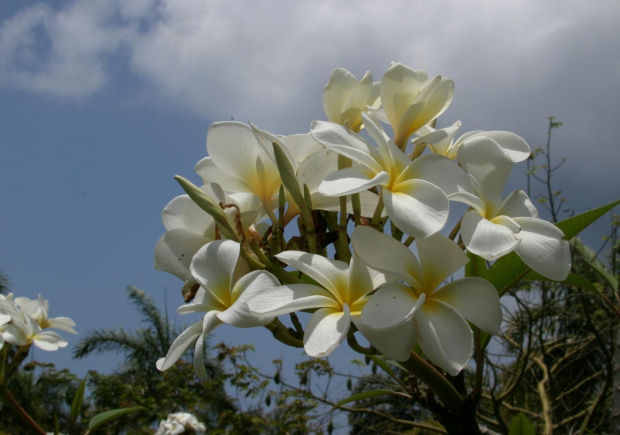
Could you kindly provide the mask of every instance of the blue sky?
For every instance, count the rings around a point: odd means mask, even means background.
[[[444,126],[461,119],[463,132],[474,130],[509,130],[523,136],[533,148],[544,146],[548,115],[553,115],[565,125],[554,134],[554,155],[568,159],[553,181],[578,213],[619,198],[618,181],[620,96],[620,41],[615,27],[620,17],[620,5],[614,1],[600,0],[594,5],[576,1],[435,2],[397,1],[347,3],[334,1],[296,2],[252,2],[145,0],[90,2],[84,0],[51,2],[4,0],[0,5],[0,257],[0,269],[10,276],[14,293],[35,298],[39,292],[50,301],[52,316],[68,316],[76,320],[79,333],[106,327],[136,328],[139,322],[123,291],[128,284],[144,289],[163,305],[165,288],[171,314],[181,304],[178,279],[153,269],[153,249],[163,230],[159,214],[168,201],[183,192],[173,179],[177,173],[198,182],[192,168],[206,154],[205,136],[210,123],[221,120],[251,121],[263,129],[279,134],[306,133],[312,120],[323,119],[322,90],[333,68],[344,67],[360,77],[369,69],[378,81],[392,60],[452,78],[457,86],[454,101],[439,123]],[[271,340],[266,330],[238,330],[225,326],[215,331],[213,342],[255,343],[261,364],[281,355],[299,356]],[[37,352],[36,357],[84,374],[87,369],[110,370],[119,358],[94,356],[76,364],[67,349],[51,353]],[[524,188],[523,164],[514,168],[513,188]],[[603,225],[586,235],[597,244],[607,228]],[[348,361],[354,355],[343,350],[334,355],[335,361]],[[67,337],[72,347],[80,337]]]

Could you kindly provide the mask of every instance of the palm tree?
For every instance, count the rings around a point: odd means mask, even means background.
[[[6,294],[9,290],[10,284],[8,276],[0,270],[0,294]]]
[[[156,306],[154,300],[142,290],[131,286],[127,288],[128,297],[139,313],[146,327],[133,331],[126,331],[122,328],[116,329],[105,329],[92,331],[74,347],[73,354],[74,358],[82,358],[94,353],[116,352],[125,354],[125,362],[112,374],[106,376],[91,371],[89,383],[95,403],[95,412],[107,409],[141,405],[150,409],[139,417],[138,413],[118,422],[118,428],[128,429],[131,425],[140,434],[139,428],[147,428],[161,419],[165,419],[168,413],[183,411],[191,412],[208,426],[217,427],[221,425],[221,416],[235,412],[231,399],[225,394],[223,370],[219,362],[209,358],[205,358],[208,377],[203,381],[195,376],[191,358],[181,359],[176,366],[165,372],[158,371],[155,366],[155,361],[167,353],[173,340],[182,330],[175,328]]]

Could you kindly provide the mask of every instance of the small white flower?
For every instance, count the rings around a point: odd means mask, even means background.
[[[191,345],[195,343],[194,362],[195,371],[199,377],[206,377],[204,364],[204,342],[207,335],[220,324],[225,323],[238,327],[248,327],[263,326],[273,321],[273,316],[258,316],[250,312],[247,303],[248,299],[279,284],[276,278],[268,272],[258,271],[247,273],[247,266],[243,260],[239,258],[240,244],[229,240],[218,240],[205,245],[196,253],[190,266],[192,275],[200,287],[193,301],[186,305],[181,306],[177,311],[181,314],[200,312],[205,312],[203,320],[196,322],[179,335],[172,345],[166,357],[157,361],[157,368],[163,371],[171,367]]]

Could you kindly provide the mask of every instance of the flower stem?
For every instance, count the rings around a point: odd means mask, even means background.
[[[19,404],[11,393],[7,386],[0,382],[0,389],[2,394],[10,406],[19,417],[29,426],[33,429],[36,433],[46,435],[46,431],[43,430],[24,409]]]
[[[400,364],[406,368],[409,373],[415,376],[427,384],[430,389],[440,398],[449,411],[458,411],[463,406],[464,400],[453,385],[436,369],[414,352],[412,351],[409,360]]]

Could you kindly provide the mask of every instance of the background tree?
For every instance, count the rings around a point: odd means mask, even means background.
[[[159,310],[152,299],[141,290],[134,287],[127,287],[127,294],[139,313],[146,327],[130,332],[121,329],[106,329],[91,332],[77,344],[73,351],[76,358],[82,358],[93,353],[110,352],[124,353],[125,361],[113,374],[105,375],[90,371],[88,385],[92,392],[93,412],[97,413],[103,410],[133,406],[145,406],[148,411],[122,418],[109,427],[113,430],[130,430],[134,433],[151,433],[147,430],[170,413],[184,411],[194,414],[210,430],[222,426],[221,418],[237,411],[224,390],[224,379],[221,364],[212,358],[205,358],[208,377],[204,380],[198,379],[195,375],[192,363],[182,360],[172,369],[162,373],[155,367],[155,361],[167,353],[173,339],[182,331],[175,328]]]

